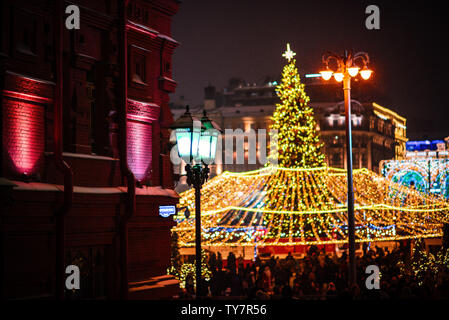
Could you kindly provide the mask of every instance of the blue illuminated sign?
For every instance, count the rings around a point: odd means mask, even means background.
[[[159,215],[165,218],[165,217],[169,217],[171,215],[175,215],[176,213],[176,207],[173,205],[169,206],[159,206]]]
[[[446,143],[442,140],[431,140],[433,141],[426,140],[422,140],[424,141],[410,141],[406,142],[406,150],[409,151],[417,151],[434,150],[438,150],[438,144],[442,144]]]

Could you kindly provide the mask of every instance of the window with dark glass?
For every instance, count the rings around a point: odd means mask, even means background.
[[[136,54],[134,58],[134,70],[132,79],[133,81],[138,83],[145,84],[146,82],[146,67],[145,56],[137,54]]]

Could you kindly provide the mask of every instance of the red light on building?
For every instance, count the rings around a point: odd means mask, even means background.
[[[4,104],[4,122],[3,131],[4,143],[8,152],[6,156],[8,159],[12,170],[15,174],[22,175],[22,174],[29,175],[35,174],[39,168],[40,160],[44,151],[44,109],[42,106],[27,102],[8,99]]]
[[[152,128],[150,124],[137,121],[127,121],[127,160],[129,168],[135,176],[137,180],[141,181],[148,178],[148,172],[151,166],[152,158],[151,154],[152,148]]]
[[[150,103],[129,99],[128,98],[127,109],[127,156],[128,166],[135,176],[137,180],[141,181],[148,178],[152,163],[152,121],[158,121],[160,112],[160,107],[154,103]]]

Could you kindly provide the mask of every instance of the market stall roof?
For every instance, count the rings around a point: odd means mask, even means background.
[[[280,246],[345,243],[347,239],[346,170],[328,167],[312,168],[294,168],[266,167],[255,171],[239,173],[225,172],[209,181],[203,186],[201,199],[202,243],[206,246]],[[399,240],[404,239],[438,237],[442,235],[442,224],[449,221],[449,203],[442,198],[422,193],[414,189],[392,182],[367,169],[356,169],[354,173],[354,184],[356,239],[358,242]],[[195,210],[194,189],[180,193],[179,213],[174,217],[178,224],[174,229],[180,236],[180,246],[185,247],[194,246],[195,239],[194,226],[194,214]],[[188,219],[184,215],[185,206],[192,213]]]

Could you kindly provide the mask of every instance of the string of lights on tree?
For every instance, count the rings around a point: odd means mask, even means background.
[[[292,57],[296,54],[290,50],[290,46],[287,44],[287,50],[283,55],[290,62],[284,67],[281,82],[276,88],[276,92],[281,102],[277,104],[272,119],[271,129],[277,130],[278,150],[277,149],[278,164],[282,167],[298,167],[307,168],[324,166],[324,155],[321,151],[323,145],[316,131],[317,124],[316,123],[313,110],[308,104],[310,100],[305,91],[296,66],[296,60]]]
[[[255,171],[240,173],[225,172],[206,183],[201,192],[201,208],[202,242],[204,246],[281,246],[335,244],[347,243],[347,179],[345,170],[327,167],[321,150],[322,146],[313,113],[295,64],[294,54],[289,46],[283,56],[287,58],[288,63],[284,68],[282,79],[276,90],[280,100],[272,117],[273,123],[271,129],[278,129],[278,166],[270,165]],[[436,237],[442,236],[442,224],[448,221],[449,204],[441,198],[427,194],[387,179],[367,169],[354,170],[355,232],[357,242],[382,241]],[[194,216],[185,217],[185,208],[194,213],[194,190],[189,190],[181,194],[179,208],[184,208],[174,217],[178,225],[172,229],[178,233],[180,247],[191,247],[195,245]]]
[[[441,247],[435,255],[427,251],[425,243],[422,239],[418,239],[414,244],[412,252],[411,259],[407,261],[399,261],[398,266],[400,271],[403,276],[410,277],[418,286],[429,285],[429,286],[436,283],[440,280],[444,278],[444,276],[449,270],[449,248]]]

